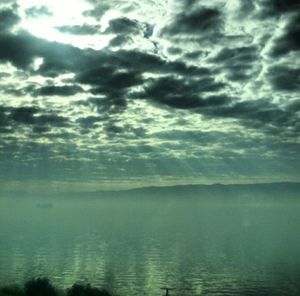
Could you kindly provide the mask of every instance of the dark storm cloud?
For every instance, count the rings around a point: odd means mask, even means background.
[[[257,1],[260,7],[261,11],[260,13],[261,17],[270,17],[279,16],[285,13],[287,13],[299,11],[300,7],[300,1],[298,0],[259,0],[261,1]]]
[[[209,54],[207,53],[209,52],[199,50],[195,51],[189,52],[184,55],[185,58],[189,60],[197,60],[201,58],[201,57],[205,57]]]
[[[270,67],[268,75],[271,83],[274,88],[274,89],[284,91],[300,91],[300,68],[290,68],[286,66],[275,66],[271,68]]]
[[[34,58],[41,57],[43,58],[43,63],[37,72],[42,75],[53,77],[69,71],[75,71],[83,60],[83,54],[80,49],[67,45],[54,42],[50,42],[33,36],[25,32],[21,32],[17,34],[4,33],[0,34],[0,61],[9,62],[20,69],[27,70],[32,63]]]
[[[186,64],[182,61],[167,61],[163,59],[157,55],[147,53],[136,50],[128,50],[130,51],[123,50],[119,50],[115,56],[124,67],[132,68],[142,73],[151,73],[166,74],[170,73],[183,75],[196,76],[205,76],[210,74],[210,70],[204,67],[190,66]]]
[[[220,63],[234,63],[232,64],[239,63],[247,63],[255,61],[257,58],[257,51],[256,47],[252,46],[248,47],[228,48],[223,48],[215,57],[211,59],[213,62]]]
[[[65,117],[57,115],[52,113],[49,114],[45,114],[39,115],[35,117],[34,124],[37,126],[43,126],[60,127],[65,127],[69,126],[68,119]]]
[[[168,49],[168,53],[172,55],[178,55],[182,53],[182,49],[177,47],[169,47]]]
[[[81,73],[79,73],[77,77],[77,81],[84,84],[88,84],[96,86],[99,86],[99,89],[105,91],[115,91],[134,86],[142,83],[142,81],[139,73],[132,71],[119,71],[112,66],[104,67],[94,69],[90,69]]]
[[[89,129],[94,128],[96,123],[103,122],[104,120],[104,118],[100,116],[89,116],[85,117],[81,117],[76,120],[76,121],[81,127],[81,128],[85,129]]]
[[[94,25],[84,24],[82,25],[78,25],[62,26],[56,27],[57,30],[63,33],[66,33],[76,35],[94,35],[98,33],[99,33],[100,26]]]
[[[105,131],[107,135],[111,137],[117,135],[115,134],[119,134],[124,133],[123,128],[115,125],[116,124],[106,124],[105,128],[104,126],[104,131]]]
[[[191,35],[196,38],[207,36],[217,36],[220,32],[222,28],[223,23],[222,14],[218,9],[203,7],[199,7],[195,9],[184,9],[181,13],[177,14],[170,24],[165,27],[162,31],[163,35],[175,36],[183,34],[184,35]]]
[[[52,85],[50,86],[46,86],[33,90],[33,95],[36,96],[72,96],[83,91],[83,89],[79,86],[75,85],[69,86],[68,85],[62,86],[56,86]]]
[[[141,30],[141,26],[136,20],[132,20],[128,18],[124,17],[120,18],[118,18],[110,20],[109,25],[109,26],[105,32],[105,33],[122,34],[139,34]]]
[[[35,119],[34,116],[34,115],[38,113],[39,109],[35,107],[19,107],[17,108],[12,108],[8,118],[14,121],[14,122],[26,124],[33,124]]]
[[[4,10],[0,10],[0,33],[4,31],[9,30],[20,21],[20,17],[16,14],[14,12],[12,9],[2,9]]]
[[[275,44],[272,53],[273,57],[276,57],[287,54],[294,51],[299,51],[300,49],[300,7],[299,5],[298,15],[291,17],[290,21],[286,27],[283,34],[279,38],[275,40]]]
[[[69,126],[68,119],[65,117],[56,114],[52,111],[48,111],[34,106],[24,106],[20,107],[0,107],[0,127],[10,131],[11,133],[16,130],[17,131],[19,126],[27,126],[32,127],[33,131],[37,131],[42,132],[50,130],[54,127],[65,127]]]
[[[287,108],[288,111],[294,113],[300,111],[300,100],[298,97],[298,99],[289,104]]]
[[[131,38],[123,35],[119,35],[110,40],[109,46],[112,47],[121,47],[121,46],[126,44],[132,40]]]
[[[221,83],[217,83],[211,78],[206,78],[198,80],[189,80],[179,79],[171,76],[158,79],[152,79],[148,81],[148,85],[145,89],[145,93],[139,94],[141,98],[150,99],[156,102],[176,108],[183,109],[197,108],[201,107],[212,106],[218,106],[223,104],[227,102],[228,98],[224,97],[215,96],[204,98],[200,97],[202,92],[213,92],[221,89],[225,86]]]
[[[118,98],[125,95],[129,88],[144,84],[146,80],[142,77],[144,73],[151,73],[166,74],[170,73],[200,77],[205,77],[200,82],[198,89],[202,89],[202,91],[210,91],[217,90],[224,86],[223,84],[215,83],[209,76],[210,71],[206,68],[201,68],[193,66],[188,66],[182,62],[169,62],[162,59],[159,56],[142,52],[135,50],[120,50],[116,52],[93,52],[89,59],[89,67],[84,67],[87,69],[77,73],[75,79],[77,83],[92,85],[91,93],[95,95],[101,94],[105,95],[109,98]]]
[[[17,67],[24,70],[29,70],[34,58],[40,57],[44,60],[37,71],[31,70],[32,74],[39,74],[44,76],[55,77],[61,74],[71,72],[76,74],[76,81],[94,86],[94,92],[103,90],[108,93],[125,89],[143,83],[141,77],[143,73],[174,73],[182,75],[199,76],[208,75],[210,71],[206,68],[201,68],[194,66],[187,66],[183,61],[167,61],[158,56],[136,50],[120,50],[115,52],[107,50],[96,51],[91,49],[81,50],[72,46],[44,40],[35,37],[25,32],[21,32],[17,34],[0,34],[0,60],[10,62]]]
[[[108,100],[113,106],[113,101],[124,100],[123,98],[129,88],[143,83],[142,77],[139,73],[132,71],[128,71],[128,70],[120,72],[116,70],[117,68],[110,66],[104,67],[88,70],[78,74],[76,78],[77,82],[84,84],[88,84],[92,86],[90,92],[94,95],[103,94]]]
[[[259,60],[259,54],[257,48],[253,46],[248,47],[228,48],[224,48],[214,57],[209,60],[219,66],[220,71],[227,73],[227,78],[231,80],[238,81],[246,80],[252,78],[251,73]]]
[[[96,109],[99,114],[123,112],[126,107],[128,99],[145,99],[167,106],[180,109],[189,109],[211,117],[235,118],[246,124],[253,122],[259,125],[268,124],[276,126],[291,126],[295,117],[289,111],[274,104],[259,100],[247,101],[233,100],[226,92],[230,87],[224,82],[217,82],[212,75],[212,69],[188,65],[182,60],[169,61],[157,55],[136,50],[126,50],[110,51],[108,47],[99,51],[90,49],[79,49],[72,46],[43,40],[24,32],[20,32],[16,34],[0,33],[0,60],[9,62],[21,69],[31,71],[32,74],[40,74],[46,76],[55,77],[62,73],[73,72],[75,77],[73,82],[91,86],[91,93],[100,97],[86,100],[86,104]],[[258,49],[254,46],[220,48],[218,53],[209,60],[220,72],[226,73],[229,79],[239,81],[250,78],[255,63],[259,58]],[[182,12],[174,19],[174,23],[167,26],[163,32],[173,35],[172,26],[179,25],[179,34],[202,34],[219,32],[222,26],[222,15],[218,10],[201,7],[188,12]],[[299,90],[299,70],[286,68],[274,67],[268,74],[272,86],[278,90]],[[81,87],[75,84],[63,86],[48,85],[38,88],[22,90],[35,96],[71,96],[82,91]],[[119,34],[129,34],[138,29],[139,24],[128,19],[116,19],[111,21],[108,31]],[[10,120],[20,123],[45,126],[38,114],[26,109],[9,115]],[[84,119],[78,121],[82,128],[95,125],[99,117]],[[36,72],[30,67],[35,57],[43,57],[43,62]],[[190,60],[207,55],[204,51],[190,53]],[[146,79],[144,73],[164,74],[164,77]],[[132,87],[140,86],[144,91],[137,91],[134,95],[130,91]],[[48,116],[48,124],[53,125],[55,121],[51,121]],[[181,52],[175,48],[175,53]]]
[[[52,12],[45,6],[35,6],[28,8],[25,12],[27,17],[32,18],[36,18],[44,16],[52,16]]]

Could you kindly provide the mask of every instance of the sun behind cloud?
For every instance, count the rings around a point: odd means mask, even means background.
[[[34,0],[22,0],[18,1],[21,18],[20,28],[27,30],[29,32],[35,36],[51,41],[71,44],[80,48],[91,47],[98,48],[102,48],[108,43],[108,39],[103,36],[96,41],[94,36],[77,36],[73,34],[66,34],[58,29],[61,27],[81,24],[85,24],[87,18],[83,16],[84,11],[91,9],[91,5],[83,0],[74,1],[72,2],[65,0],[58,0],[48,1],[44,0],[40,1]],[[96,26],[95,22],[91,25]]]

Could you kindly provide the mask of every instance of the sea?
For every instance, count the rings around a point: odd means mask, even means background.
[[[0,198],[0,286],[15,284],[21,285],[27,280],[36,277],[48,277],[55,286],[66,289],[76,283],[89,283],[97,287],[106,289],[114,295],[124,296],[142,295],[157,296],[166,294],[164,288],[170,288],[169,295],[196,295],[215,296],[228,295],[243,296],[300,295],[300,202],[294,201],[284,202],[285,199],[273,201],[264,201],[242,198],[240,202],[227,200],[210,201],[202,198],[168,197],[101,198],[83,198],[55,198],[46,200],[42,197],[26,198]]]

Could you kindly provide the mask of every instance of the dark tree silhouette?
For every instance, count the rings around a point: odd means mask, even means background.
[[[27,296],[58,296],[56,289],[55,289],[47,278],[39,278],[35,279],[32,279],[25,283],[24,290],[24,295]]]
[[[23,289],[20,287],[15,285],[11,285],[11,286],[2,287],[0,290],[0,296],[24,296],[23,293]]]
[[[74,284],[71,288],[67,290],[67,296],[111,296],[111,294],[105,290],[96,288],[91,286],[90,284],[82,285],[84,284]]]

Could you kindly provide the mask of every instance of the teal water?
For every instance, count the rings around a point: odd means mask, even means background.
[[[134,199],[79,199],[51,200],[53,207],[40,207],[37,199],[0,199],[0,285],[15,283],[19,284],[34,276],[48,276],[57,286],[68,287],[78,280],[88,282],[100,287],[105,287],[117,295],[163,295],[161,287],[173,287],[172,295],[300,295],[300,214],[300,203],[267,202],[237,203],[233,202],[209,203],[198,199],[150,199],[146,198]]]

